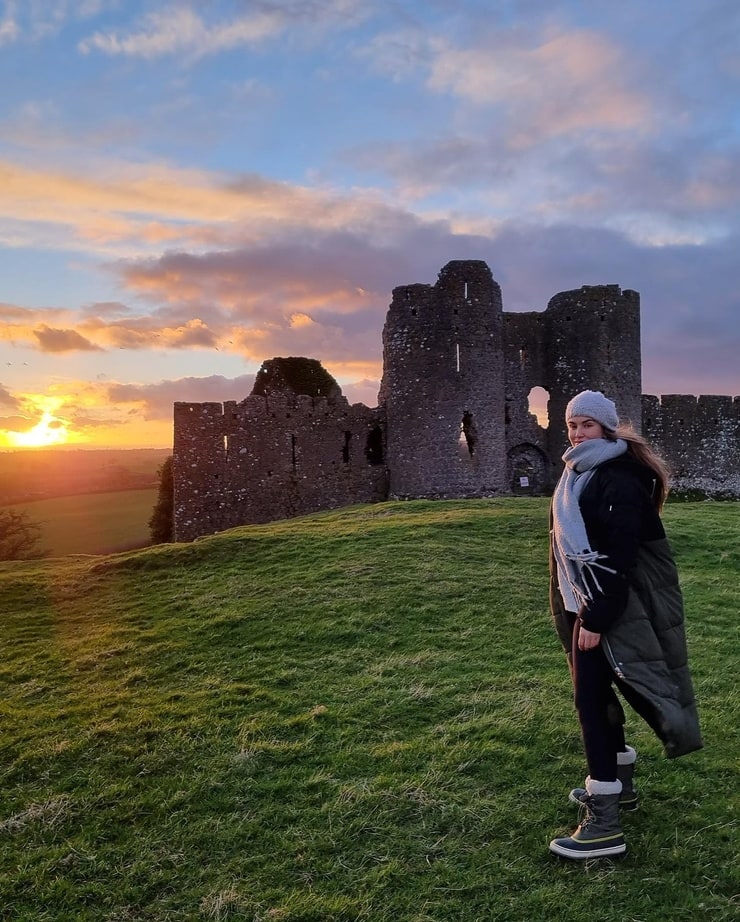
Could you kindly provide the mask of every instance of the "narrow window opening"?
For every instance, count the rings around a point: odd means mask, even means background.
[[[524,367],[526,363],[527,355],[526,350],[522,347],[519,351],[519,355],[520,367]]]
[[[459,443],[462,451],[467,450],[468,457],[473,457],[478,438],[477,431],[477,427],[472,413],[466,410],[462,416]]]
[[[343,463],[348,464],[350,460],[350,447],[352,435],[350,431],[345,431],[344,436],[344,444],[342,450],[342,457]]]
[[[456,343],[456,371],[459,373],[461,369],[460,354],[460,348],[459,343]]]
[[[417,307],[416,309],[415,307],[411,309],[411,312],[412,316],[417,316]]]
[[[374,465],[384,464],[383,447],[383,440],[382,431],[379,426],[375,426],[368,434],[365,451],[366,457],[369,464]]]
[[[528,412],[536,417],[538,424],[544,428],[548,428],[549,424],[549,415],[548,411],[549,395],[548,390],[538,386],[531,389],[528,396]]]
[[[228,436],[225,435],[223,438],[223,447],[224,453],[226,460],[228,460],[229,450],[229,441]]]
[[[468,297],[468,283],[466,280],[464,283],[464,298],[467,299]]]

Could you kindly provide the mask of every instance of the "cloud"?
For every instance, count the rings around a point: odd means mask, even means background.
[[[499,109],[505,116],[501,131],[508,136],[508,145],[515,149],[527,148],[548,138],[584,132],[649,130],[650,106],[642,95],[626,85],[630,70],[619,49],[603,36],[591,31],[550,32],[533,43],[532,38],[512,35],[504,42],[497,41],[490,47],[460,49],[441,45],[433,56],[428,84],[435,91],[452,93],[477,107]]]
[[[71,329],[55,329],[42,325],[33,331],[42,352],[55,353],[78,351],[100,351],[100,347],[91,342],[76,331]]]
[[[502,289],[505,310],[543,310],[553,294],[587,285],[613,284],[639,291],[641,298],[643,389],[644,393],[738,393],[737,356],[740,352],[740,298],[734,283],[736,256],[740,242],[737,236],[713,243],[655,246],[639,245],[621,233],[601,228],[584,228],[563,224],[546,228],[529,226],[507,227],[494,241],[488,262]]]
[[[229,379],[219,375],[198,378],[194,377],[186,377],[176,380],[166,380],[152,384],[127,384],[119,383],[111,384],[106,387],[107,398],[112,404],[132,405],[146,419],[172,419],[174,402],[222,402],[231,400],[240,401],[246,398],[251,392],[255,378],[255,374],[246,374],[237,378]]]
[[[375,408],[378,404],[378,393],[380,386],[380,379],[373,379],[365,378],[360,380],[351,382],[342,386],[343,395],[346,397],[350,404],[361,403],[368,407]]]
[[[505,220],[607,226],[654,245],[699,241],[725,234],[737,223],[740,151],[733,101],[737,99],[740,84],[732,62],[738,53],[728,36],[736,36],[740,11],[716,2],[701,10],[689,4],[678,4],[676,19],[648,39],[649,16],[643,25],[643,41],[634,41],[635,12],[614,8],[599,15],[600,30],[574,24],[574,7],[543,5],[537,15],[506,17],[493,14],[475,30],[413,30],[376,37],[363,51],[383,74],[391,74],[406,92],[423,79],[443,116],[431,125],[416,117],[399,136],[369,140],[346,148],[341,161],[374,176],[389,176],[397,183],[399,196],[425,210],[444,200],[448,212]],[[470,27],[469,16],[459,18]]]
[[[128,406],[148,420],[172,420],[174,402],[211,402],[242,401],[251,393],[256,374],[246,374],[232,379],[217,375],[202,377],[186,377],[174,380],[166,380],[152,384],[133,384],[116,383],[105,387],[105,399],[112,405]],[[372,407],[376,406],[380,379],[364,378],[345,384],[342,389],[345,397],[352,403],[360,402]]]
[[[0,406],[11,410],[16,409],[19,405],[19,401],[6,387],[0,384]]]
[[[287,229],[256,245],[200,254],[170,253],[156,259],[122,261],[114,267],[133,297],[167,305],[154,311],[150,318],[162,328],[188,312],[198,315],[219,338],[219,347],[236,350],[257,361],[279,354],[308,354],[357,377],[377,376],[381,347],[380,333],[394,286],[418,280],[417,273],[433,278],[444,263],[459,253],[481,259],[491,242],[482,237],[457,235],[443,222],[426,223],[399,219],[384,240],[371,223],[363,233]]]
[[[22,416],[9,416],[7,417],[0,417],[0,432],[24,433],[32,429],[37,423],[39,419],[32,419]]]
[[[5,0],[5,16],[0,22],[0,45],[23,39],[34,41],[40,41],[58,33],[69,20],[84,20],[98,15],[108,8],[115,9],[118,0],[23,0],[19,2]]]
[[[397,206],[385,203],[380,195],[360,190],[343,193],[322,187],[314,188],[247,175],[227,177],[202,170],[191,170],[158,163],[134,164],[117,161],[51,170],[5,160],[0,162],[0,218],[5,218],[10,240],[22,231],[26,244],[39,244],[51,248],[122,255],[161,251],[163,243],[174,249],[198,250],[263,241],[292,228],[303,235],[313,229],[327,231],[337,228],[394,239],[408,225],[422,220]]]
[[[178,53],[188,53],[198,56],[227,51],[239,46],[254,44],[276,34],[283,27],[282,18],[274,13],[261,12],[217,25],[209,25],[191,9],[171,7],[167,10],[154,12],[147,15],[140,30],[124,36],[111,32],[106,33],[98,32],[79,43],[79,50],[85,54],[95,50],[111,55],[120,55],[149,58]]]
[[[20,34],[20,30],[15,20],[8,15],[4,19],[0,21],[0,48],[4,45],[13,43],[17,40]]]
[[[33,428],[45,415],[79,436],[90,430],[114,430],[128,427],[134,431],[144,425],[155,423],[171,426],[174,402],[207,402],[242,401],[252,391],[255,374],[247,374],[230,379],[217,375],[205,377],[186,377],[147,384],[134,384],[122,382],[58,381],[44,394],[25,394],[16,396],[0,386],[0,405],[16,413],[0,419],[0,430],[22,432]]]
[[[347,28],[361,16],[361,5],[354,0],[336,0],[319,4],[298,0],[281,2],[262,2],[254,13],[211,24],[190,7],[171,5],[146,15],[138,29],[127,34],[112,31],[95,33],[79,43],[78,48],[84,55],[96,51],[108,54],[152,59],[167,55],[189,55],[195,58],[231,51],[236,48],[255,46],[289,29],[304,28],[325,23],[337,24]]]

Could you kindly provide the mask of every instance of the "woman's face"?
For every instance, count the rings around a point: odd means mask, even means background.
[[[598,439],[604,437],[604,429],[602,425],[590,417],[584,416],[573,416],[567,423],[569,440],[572,446],[591,439]]]

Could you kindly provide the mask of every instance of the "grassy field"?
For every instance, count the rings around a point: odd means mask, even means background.
[[[152,488],[159,484],[158,470],[172,451],[167,449],[72,449],[60,447],[9,451],[0,451],[0,504],[26,502],[38,499],[89,493]]]
[[[13,508],[26,511],[32,521],[41,525],[42,531],[38,548],[50,556],[59,556],[81,554],[104,554],[122,550],[144,547],[150,543],[148,523],[158,496],[158,488],[151,489],[116,491],[108,493],[94,493],[40,500],[16,504]]]
[[[100,557],[0,564],[3,726],[0,795],[0,918],[22,922],[164,922],[206,920],[278,922],[517,922],[564,918],[572,922],[729,922],[738,918],[737,752],[740,582],[740,504],[672,504],[664,517],[680,564],[686,599],[691,657],[706,745],[703,751],[669,762],[648,729],[632,718],[630,739],[639,752],[640,812],[624,818],[629,851],[623,859],[568,863],[547,852],[550,837],[575,825],[566,793],[585,773],[565,662],[550,625],[546,594],[547,500],[525,498],[488,501],[385,503],[240,529],[194,542]]]

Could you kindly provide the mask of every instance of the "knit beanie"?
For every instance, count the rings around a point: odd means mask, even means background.
[[[598,391],[585,390],[573,397],[566,407],[566,422],[576,416],[588,417],[599,423],[605,428],[612,431],[616,430],[619,422],[617,411],[614,402]]]

